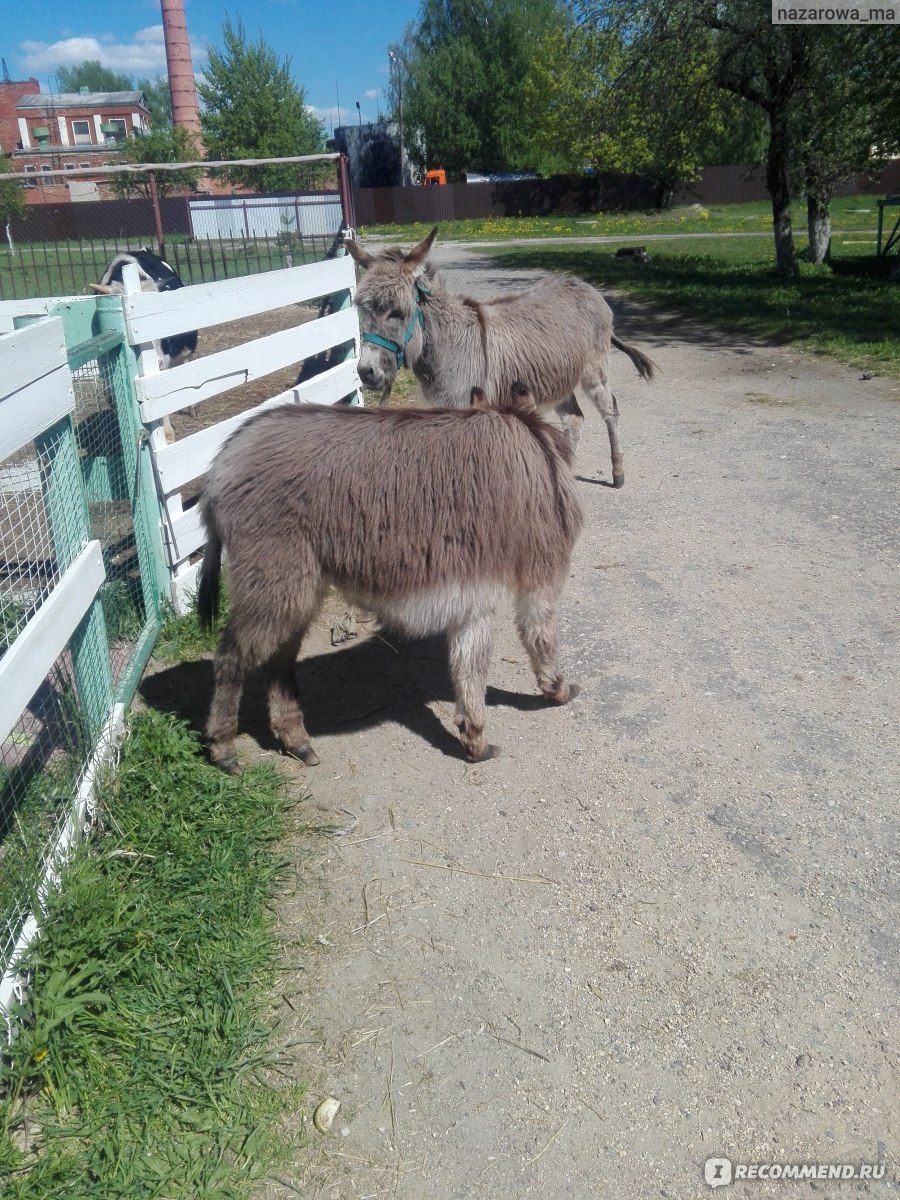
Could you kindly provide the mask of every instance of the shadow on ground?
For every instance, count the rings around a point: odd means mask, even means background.
[[[346,647],[304,657],[297,664],[298,689],[307,727],[314,743],[317,737],[352,733],[359,729],[374,729],[384,722],[396,722],[444,754],[458,759],[463,757],[461,746],[451,729],[453,694],[447,666],[447,652],[443,637],[415,641],[385,640],[373,635]],[[170,666],[145,677],[139,691],[145,704],[186,721],[196,732],[203,733],[213,686],[213,661],[205,659]],[[257,672],[248,678],[241,704],[239,732],[254,738],[261,750],[275,752],[280,750],[268,727],[265,682]],[[488,686],[487,706],[504,706],[531,712],[549,706],[540,694],[517,693]],[[447,705],[447,725],[431,709],[435,703]]]

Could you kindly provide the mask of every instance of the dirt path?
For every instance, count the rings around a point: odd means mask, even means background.
[[[286,1037],[298,1078],[315,1081],[312,1102],[330,1093],[342,1102],[335,1124],[265,1196],[620,1200],[705,1195],[704,1160],[725,1153],[739,1162],[885,1162],[896,1173],[900,1143],[898,1036],[898,652],[897,553],[900,406],[890,383],[624,303],[617,304],[619,334],[648,350],[662,368],[658,384],[641,384],[622,355],[612,363],[626,454],[627,487],[620,494],[596,483],[610,474],[606,435],[597,413],[588,413],[578,461],[588,518],[563,611],[564,661],[584,692],[567,709],[544,709],[506,613],[500,616],[489,697],[490,734],[505,754],[484,766],[462,762],[453,740],[451,694],[441,644],[406,646],[365,635],[336,651],[321,630],[299,674],[321,767],[309,772],[312,816],[345,829],[298,858],[297,887],[284,906],[288,958],[302,968],[284,976]],[[439,249],[449,287],[485,295],[528,280],[457,247]],[[753,1182],[740,1192],[756,1199],[800,1194],[796,1184]],[[853,1183],[840,1194],[881,1194],[885,1185]],[[271,751],[257,712],[249,730]]]

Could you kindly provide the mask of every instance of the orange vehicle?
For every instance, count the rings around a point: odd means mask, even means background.
[[[447,184],[446,171],[442,169],[434,169],[426,171],[423,182],[423,186],[442,186]]]

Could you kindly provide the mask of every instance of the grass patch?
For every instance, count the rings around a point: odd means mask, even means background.
[[[734,204],[680,206],[674,209],[600,213],[569,216],[485,218],[440,222],[440,240],[505,240],[513,238],[608,237],[637,238],[650,235],[697,233],[739,233],[772,234],[772,211],[768,201]],[[877,196],[854,196],[834,200],[831,209],[833,228],[852,232],[866,232],[874,250],[877,225]],[[360,229],[361,236],[413,242],[421,240],[434,225],[420,222],[407,225],[372,225]],[[800,232],[806,228],[806,204],[794,204],[792,213],[795,229]]]
[[[851,366],[900,377],[900,287],[885,280],[822,265],[801,264],[800,276],[787,281],[773,272],[771,244],[752,240],[702,239],[688,242],[660,241],[650,247],[652,261],[643,264],[615,258],[609,247],[527,247],[491,251],[492,257],[513,266],[571,272],[602,288],[616,289],[722,325],[730,325],[754,336],[774,337],[808,351],[824,353]],[[842,262],[838,245],[836,263]]]
[[[196,737],[181,722],[150,710],[132,718],[116,772],[101,787],[104,834],[76,852],[61,890],[51,895],[44,934],[31,954],[32,997],[18,1037],[0,1068],[0,1172],[5,1200],[150,1198],[243,1198],[279,1156],[279,1119],[286,1103],[296,1108],[297,1095],[277,1093],[259,1075],[272,1060],[269,998],[280,956],[269,909],[282,869],[277,843],[288,823],[283,784],[272,768],[256,767],[234,780],[205,764]]]

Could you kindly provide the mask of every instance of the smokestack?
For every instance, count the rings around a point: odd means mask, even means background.
[[[183,0],[161,0],[161,5],[169,83],[172,105],[173,123],[186,129],[199,139],[201,130],[194,75],[186,23]]]

